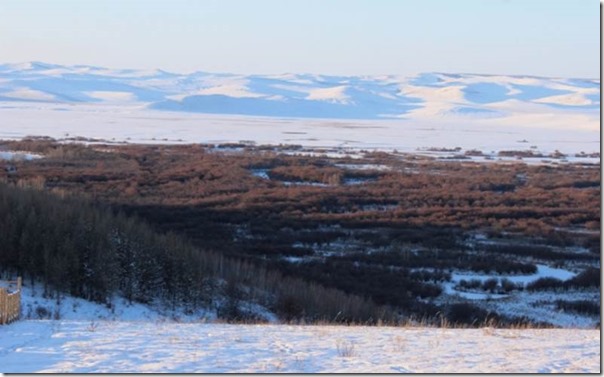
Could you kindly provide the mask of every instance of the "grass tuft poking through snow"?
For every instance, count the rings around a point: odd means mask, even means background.
[[[337,340],[336,342],[337,352],[340,357],[354,357],[356,354],[355,344],[352,341],[348,340]]]

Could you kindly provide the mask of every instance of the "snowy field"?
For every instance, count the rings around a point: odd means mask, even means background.
[[[257,144],[294,144],[309,147],[392,150],[403,152],[416,152],[430,148],[450,148],[459,147],[465,150],[476,149],[487,153],[503,150],[528,150],[532,146],[534,152],[549,154],[557,150],[569,155],[581,152],[591,153],[599,151],[599,128],[580,129],[570,127],[549,128],[542,126],[506,125],[494,120],[419,120],[415,121],[401,120],[333,120],[269,118],[229,115],[216,115],[160,111],[137,107],[101,105],[76,105],[63,110],[52,104],[13,103],[9,106],[0,103],[0,139],[19,139],[26,136],[48,136],[58,139],[80,137],[98,139],[114,142],[145,143],[206,143],[253,142]]]
[[[414,152],[435,148],[460,148],[491,153],[503,150],[529,150],[547,155],[557,150],[565,154],[596,153],[600,151],[600,103],[599,80],[464,74],[427,73],[411,77],[394,76],[332,76],[295,74],[273,75],[242,75],[205,73],[177,74],[161,71],[119,70],[86,66],[62,66],[35,62],[18,65],[0,64],[0,139],[17,139],[28,135],[49,136],[59,139],[81,137],[120,142],[153,143],[221,143],[245,141],[260,144],[293,144],[314,147],[391,150]]]
[[[600,373],[600,334],[598,330],[558,329],[554,330],[462,329],[266,325],[234,325],[193,323],[51,320],[27,320],[0,327],[0,367],[5,373],[32,372],[62,373],[111,372],[238,373],[283,373],[287,372],[310,373],[370,373],[453,373],[458,372],[473,373],[488,372],[511,373]]]

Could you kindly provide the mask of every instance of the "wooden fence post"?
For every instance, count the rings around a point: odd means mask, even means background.
[[[17,290],[9,294],[7,288],[0,288],[0,325],[4,325],[19,319],[21,310],[21,298],[22,278],[18,277],[16,282],[17,286]],[[15,281],[11,281],[13,282],[8,283],[15,283]]]
[[[19,320],[21,312],[21,307],[22,287],[22,278],[20,275],[17,279],[17,290],[16,303],[16,307],[15,320]]]
[[[0,288],[0,325],[6,324],[7,322],[7,297],[7,292],[4,288]]]

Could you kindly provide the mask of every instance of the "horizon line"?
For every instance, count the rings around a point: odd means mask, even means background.
[[[107,66],[88,64],[61,64],[38,60],[29,60],[31,61],[9,62],[1,62],[0,66],[14,66],[26,64],[32,64],[54,66],[64,68],[75,68],[82,67],[100,69],[127,71],[156,71],[173,75],[191,75],[200,73],[222,75],[245,76],[264,76],[295,75],[304,75],[334,77],[378,77],[382,76],[391,77],[416,77],[423,74],[460,75],[489,76],[489,77],[498,76],[525,78],[562,79],[573,79],[582,80],[601,81],[600,77],[594,78],[571,76],[553,76],[530,74],[481,73],[467,72],[424,71],[411,74],[382,73],[380,74],[330,74],[306,72],[296,72],[288,71],[277,73],[242,73],[222,71],[223,72],[199,70],[186,71],[171,71],[157,67],[153,68],[139,68],[123,67]]]

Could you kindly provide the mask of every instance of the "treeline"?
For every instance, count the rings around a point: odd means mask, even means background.
[[[4,271],[23,276],[33,282],[41,280],[48,294],[58,291],[110,305],[115,293],[133,301],[165,305],[172,308],[183,307],[190,311],[215,308],[224,318],[242,320],[255,313],[244,313],[238,303],[244,300],[254,302],[269,308],[285,319],[324,320],[347,321],[369,323],[380,320],[392,322],[396,319],[391,309],[377,306],[369,300],[294,278],[284,277],[279,273],[240,259],[228,258],[220,254],[196,248],[181,237],[171,234],[157,234],[141,221],[74,197],[61,198],[49,193],[0,184],[0,267]]]
[[[597,261],[599,260],[599,253],[596,255],[592,253],[584,254],[560,251],[555,251],[550,247],[538,245],[502,245],[493,244],[487,245],[480,246],[486,251],[490,253],[507,254],[523,257],[529,256],[537,259],[557,261],[574,260]]]
[[[478,254],[459,250],[432,250],[428,249],[418,253],[406,250],[367,253],[357,252],[346,253],[346,255],[337,257],[332,257],[332,259],[353,262],[361,262],[371,265],[395,266],[407,269],[416,268],[429,268],[439,270],[450,270],[454,269],[471,271],[481,273],[512,274],[533,274],[537,272],[537,267],[531,263],[523,263],[500,258],[496,256],[483,253]]]

